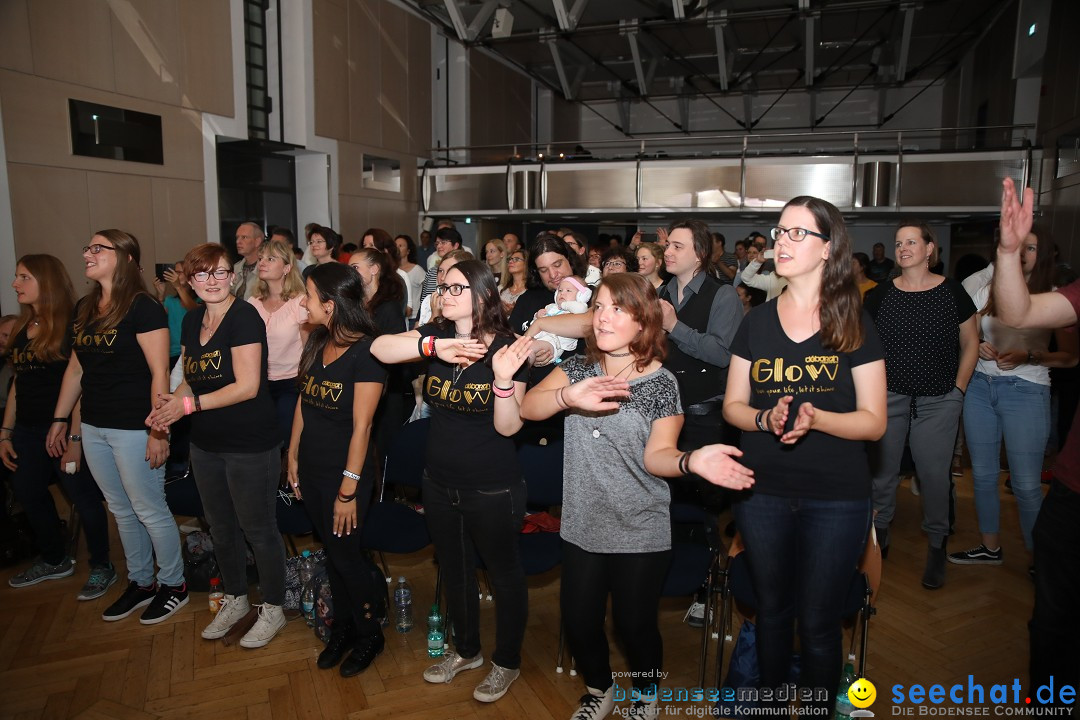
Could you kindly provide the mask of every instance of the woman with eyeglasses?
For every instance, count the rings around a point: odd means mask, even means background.
[[[183,417],[191,415],[190,456],[195,479],[210,528],[225,593],[221,608],[201,634],[205,640],[223,638],[249,611],[246,550],[250,543],[258,570],[262,600],[255,623],[239,642],[245,648],[265,647],[286,624],[282,607],[285,597],[285,550],[276,522],[276,493],[280,477],[280,435],[268,382],[268,357],[265,324],[256,307],[233,296],[229,290],[233,270],[222,246],[208,243],[196,246],[185,257],[184,270],[203,306],[186,315],[182,332],[183,383],[171,394],[161,394],[145,423],[154,430],[164,430]]]
[[[372,497],[376,470],[371,435],[374,414],[383,392],[386,371],[371,356],[371,342],[377,331],[364,307],[363,282],[358,273],[342,264],[316,267],[307,280],[304,304],[314,328],[306,345],[300,366],[302,382],[301,399],[297,406],[288,458],[288,476],[327,550],[327,570],[336,618],[326,647],[317,659],[318,668],[329,669],[339,665],[342,677],[355,676],[367,669],[386,646],[376,609],[386,587],[373,579],[370,565],[362,551],[359,526],[363,523]]]
[[[270,240],[261,247],[257,270],[258,280],[253,295],[248,301],[256,309],[266,328],[269,389],[276,410],[281,446],[286,447],[289,441],[294,412],[299,393],[297,385],[298,368],[303,346],[307,338],[307,313],[302,306],[304,287],[300,272],[296,267],[291,245],[278,240]]]
[[[441,317],[412,331],[376,338],[371,353],[384,363],[403,363],[426,359],[428,366],[423,388],[424,399],[432,409],[423,492],[426,517],[444,579],[457,647],[423,673],[426,682],[450,683],[459,672],[482,667],[476,563],[477,554],[487,569],[496,596],[496,643],[491,671],[474,691],[474,699],[490,703],[501,698],[519,674],[527,611],[527,589],[517,545],[527,495],[512,438],[523,425],[518,409],[525,390],[525,372],[520,369],[499,375],[497,362],[509,353],[519,358],[513,366],[516,370],[532,341],[516,341],[508,325],[493,274],[485,262],[467,259],[450,267],[436,291],[442,300]],[[446,444],[447,438],[453,438],[453,448]]]
[[[638,273],[638,265],[637,260],[633,253],[621,244],[610,248],[604,252],[601,263],[602,277],[606,277],[612,274],[627,272]]]
[[[500,282],[500,296],[507,314],[512,310],[519,297],[525,293],[528,288],[527,283],[528,268],[526,251],[520,249],[511,253],[507,259],[507,274]]]
[[[842,605],[867,538],[871,516],[871,475],[866,444],[881,437],[886,425],[885,368],[882,349],[869,316],[865,314],[851,270],[851,243],[841,214],[830,202],[804,195],[786,203],[774,232],[776,272],[788,281],[788,289],[775,300],[749,310],[734,338],[723,407],[726,422],[742,430],[742,464],[754,471],[755,487],[734,504],[735,522],[744,542],[754,591],[758,597],[757,618],[758,662],[762,688],[777,688],[788,682],[795,634],[799,637],[801,664],[799,688],[828,689],[828,700],[802,704],[804,711],[831,714],[842,669]],[[786,701],[770,704],[773,711],[787,713]]]
[[[658,291],[665,281],[661,276],[661,272],[664,268],[664,251],[658,244],[649,242],[640,244],[635,253],[638,267],[637,272],[646,278],[653,287]]]
[[[874,522],[884,552],[889,546],[889,528],[895,513],[895,499],[905,442],[909,444],[918,476],[923,512],[922,528],[929,538],[922,584],[927,589],[938,589],[945,583],[946,541],[951,529],[950,506],[952,494],[950,468],[964,395],[978,359],[979,339],[975,304],[959,282],[930,272],[930,268],[936,261],[936,240],[930,228],[920,220],[903,221],[896,230],[894,246],[897,266],[902,270],[900,276],[882,282],[866,296],[865,303],[885,347],[888,382],[888,430],[874,449]]]
[[[305,268],[302,275],[305,283],[312,269],[319,265],[337,262],[342,243],[342,237],[331,228],[317,225],[312,228],[308,238],[308,248],[315,263]]]
[[[121,230],[110,229],[95,233],[82,255],[92,288],[76,305],[71,333],[73,350],[63,377],[46,443],[48,452],[55,458],[66,450],[68,442],[82,442],[85,459],[115,518],[126,560],[129,583],[122,595],[103,612],[102,619],[118,622],[142,607],[141,624],[158,624],[188,603],[179,533],[164,495],[165,463],[169,453],[169,435],[158,429],[147,430],[144,422],[158,396],[169,392],[169,334],[165,310],[148,292],[139,267],[141,252],[137,238]],[[81,436],[70,432],[69,416],[81,397]],[[155,580],[154,561],[160,567]]]

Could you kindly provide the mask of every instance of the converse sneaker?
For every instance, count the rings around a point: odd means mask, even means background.
[[[609,687],[606,692],[586,686],[587,693],[581,697],[579,706],[576,712],[572,715],[571,720],[599,720],[608,716],[614,708],[613,693],[613,687]]]
[[[660,709],[658,700],[655,696],[650,700],[640,699],[633,702],[631,706],[627,709],[626,717],[633,718],[637,720],[654,720],[660,716]]]
[[[186,583],[176,587],[160,585],[157,593],[153,600],[140,617],[140,623],[147,625],[160,623],[168,618],[188,603],[188,595]]]
[[[257,620],[250,630],[244,635],[239,644],[246,648],[258,648],[267,645],[285,625],[286,620],[280,605],[261,604],[259,608]]]
[[[950,563],[965,565],[1003,565],[1003,553],[1000,547],[993,550],[987,548],[983,543],[978,546],[968,550],[949,554],[948,559]]]
[[[695,600],[689,607],[684,617],[684,621],[691,627],[696,628],[700,628],[704,627],[705,604]]]
[[[156,583],[148,587],[139,586],[137,582],[131,581],[122,595],[111,605],[105,611],[102,615],[102,619],[109,622],[121,620],[129,616],[137,609],[148,605],[154,600],[157,590]]]
[[[505,668],[493,663],[492,668],[487,676],[475,689],[473,694],[475,699],[482,702],[495,702],[506,694],[512,682],[520,676],[520,670]]]
[[[201,633],[202,638],[209,640],[218,639],[225,636],[233,626],[243,618],[251,610],[247,595],[238,596],[226,594],[222,599],[220,608],[209,625]]]
[[[456,652],[449,651],[440,662],[427,668],[423,674],[424,680],[433,683],[450,683],[459,672],[481,667],[483,663],[483,656],[478,653],[474,658],[468,659],[460,657]]]
[[[16,588],[31,586],[49,580],[59,579],[71,576],[74,571],[74,563],[70,557],[65,557],[60,563],[55,565],[48,563],[41,559],[37,561],[26,570],[10,578],[8,582],[11,587]]]
[[[77,596],[77,600],[82,601],[87,601],[95,599],[104,595],[107,591],[117,580],[117,575],[113,565],[104,565],[92,566],[89,578]]]

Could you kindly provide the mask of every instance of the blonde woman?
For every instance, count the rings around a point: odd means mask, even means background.
[[[487,242],[484,247],[484,258],[499,284],[501,290],[502,284],[502,279],[507,276],[507,254],[506,247],[501,239],[492,239]]]
[[[295,266],[295,258],[291,246],[279,240],[272,240],[261,247],[258,265],[258,280],[252,297],[248,300],[256,309],[265,324],[267,338],[269,391],[275,405],[280,436],[283,444],[288,445],[294,413],[299,394],[296,382],[300,358],[308,332],[306,326],[308,314],[301,303],[304,295],[304,286],[300,273]]]

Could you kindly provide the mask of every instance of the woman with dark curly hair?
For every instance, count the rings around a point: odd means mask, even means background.
[[[636,256],[630,250],[623,246],[619,245],[610,248],[604,252],[601,262],[602,278],[614,274],[626,272],[638,273],[638,262]]]
[[[527,588],[517,543],[527,495],[512,436],[523,426],[518,407],[525,391],[524,372],[518,369],[520,358],[509,373],[500,373],[500,363],[510,352],[516,356],[526,353],[531,340],[516,341],[507,323],[494,277],[485,261],[465,260],[452,266],[436,289],[442,301],[441,317],[412,331],[376,338],[371,353],[385,364],[429,359],[422,395],[431,409],[431,425],[426,453],[427,474],[423,489],[425,514],[443,576],[457,647],[423,673],[426,682],[450,683],[459,672],[482,666],[476,563],[477,554],[487,568],[496,597],[496,644],[491,671],[473,692],[477,700],[490,703],[502,697],[519,674],[527,610]]]

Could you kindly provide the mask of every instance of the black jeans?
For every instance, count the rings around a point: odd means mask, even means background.
[[[225,592],[232,595],[246,595],[248,591],[246,568],[247,549],[245,538],[251,545],[259,575],[259,584],[263,601],[272,605],[282,605],[285,599],[285,550],[281,535],[277,530],[276,512],[277,490],[280,474],[280,452],[277,446],[268,451],[251,453],[210,453],[192,444],[190,454],[195,479],[210,528],[216,557],[223,578]]]
[[[341,470],[319,470],[302,465],[299,469],[300,490],[304,507],[326,551],[328,576],[336,620],[344,624],[351,624],[361,638],[371,638],[383,632],[375,612],[380,598],[385,596],[386,589],[381,580],[382,575],[373,573],[371,563],[363,551],[361,543],[361,528],[369,508],[373,487],[371,479],[366,477],[357,484],[356,497],[358,527],[349,534],[335,535],[333,531],[334,504],[342,481]]]
[[[79,471],[72,476],[61,471],[58,460],[47,455],[45,441],[50,426],[31,426],[16,424],[12,439],[18,469],[11,475],[16,498],[23,507],[35,536],[42,559],[46,562],[55,565],[63,561],[65,554],[64,540],[54,500],[49,488],[50,483],[58,479],[80,515],[89,552],[90,565],[109,565],[108,521],[101,492],[88,469],[85,458],[81,459]]]
[[[1053,676],[1054,695],[1064,685],[1080,686],[1080,606],[1077,599],[1080,595],[1080,495],[1054,480],[1042,504],[1033,532],[1035,569],[1035,605],[1029,626],[1030,658],[1030,696],[1033,702],[1067,708],[1056,696],[1051,702],[1047,694],[1037,692],[1040,686],[1049,685]]]
[[[607,598],[611,596],[613,622],[625,649],[630,670],[634,673],[633,684],[642,694],[649,694],[658,681],[663,659],[663,644],[658,621],[658,610],[661,593],[671,559],[671,551],[617,554],[592,553],[564,540],[560,602],[562,619],[570,649],[585,683],[590,688],[605,690],[613,685],[605,625]]]
[[[515,479],[506,487],[484,490],[449,488],[425,477],[422,488],[425,514],[444,581],[448,607],[453,625],[456,651],[463,658],[472,658],[480,652],[479,593],[476,577],[477,554],[487,569],[496,600],[496,648],[492,658],[495,664],[508,669],[518,669],[528,610],[528,595],[525,574],[520,560],[518,540],[526,503],[526,489],[523,479]]]
[[[299,392],[297,384],[297,378],[268,381],[268,388],[272,399],[275,405],[278,429],[281,437],[282,447],[287,447],[289,443]]]

